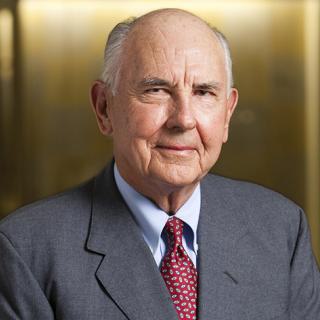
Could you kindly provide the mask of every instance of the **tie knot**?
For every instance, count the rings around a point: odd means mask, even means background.
[[[172,248],[176,247],[182,243],[183,227],[184,225],[183,221],[178,218],[174,217],[170,218],[169,218],[165,226],[165,229],[167,233],[170,248]]]

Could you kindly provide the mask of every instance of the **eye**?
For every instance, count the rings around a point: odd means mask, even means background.
[[[198,90],[194,90],[194,95],[203,96],[215,96],[215,93],[211,91],[202,89],[196,89]]]
[[[155,87],[153,88],[149,88],[144,91],[145,93],[150,94],[156,94],[167,93],[167,89],[166,91],[164,88]]]
[[[163,89],[161,88],[148,88],[150,89],[146,89],[145,92],[148,93],[157,93],[163,91]]]

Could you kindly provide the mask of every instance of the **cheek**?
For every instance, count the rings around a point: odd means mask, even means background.
[[[218,147],[222,144],[224,134],[225,120],[226,115],[225,112],[212,112],[211,116],[207,114],[203,115],[201,121],[199,121],[199,126],[198,130],[203,144],[206,149],[210,149]]]
[[[147,105],[134,105],[129,106],[128,111],[126,118],[126,126],[129,130],[131,135],[138,138],[143,139],[147,139],[155,135],[158,131],[164,124],[166,120],[166,108],[161,105]]]

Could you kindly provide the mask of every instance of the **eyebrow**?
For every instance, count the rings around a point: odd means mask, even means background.
[[[139,86],[143,87],[148,86],[172,86],[172,84],[168,81],[160,78],[154,77],[150,77],[148,78],[144,78],[139,82]]]
[[[221,84],[219,82],[213,81],[212,82],[204,83],[195,84],[193,85],[193,89],[204,90],[220,90],[221,88]]]
[[[170,81],[166,80],[156,77],[146,77],[148,78],[144,78],[139,82],[139,86],[143,87],[154,86],[161,86],[172,87],[174,86]],[[193,85],[193,89],[204,90],[220,90],[222,85],[218,82],[214,81],[211,81],[207,83],[196,83]]]

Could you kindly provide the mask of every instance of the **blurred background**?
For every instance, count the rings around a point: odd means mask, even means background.
[[[240,92],[239,106],[233,118],[229,142],[224,147],[221,158],[212,171],[226,176],[252,181],[274,189],[292,199],[306,210],[311,228],[314,251],[320,262],[320,208],[319,195],[320,187],[319,156],[320,144],[319,127],[320,117],[319,94],[319,78],[320,6],[318,0],[206,0],[163,1],[151,0],[140,1],[56,0],[24,0],[18,1],[0,0],[0,217],[4,216],[17,207],[82,182],[98,172],[112,156],[112,142],[99,134],[89,102],[89,90],[91,82],[99,76],[102,69],[104,44],[108,33],[117,22],[130,16],[140,15],[154,9],[166,7],[179,7],[195,13],[223,31],[229,40],[233,55],[235,83]]]

